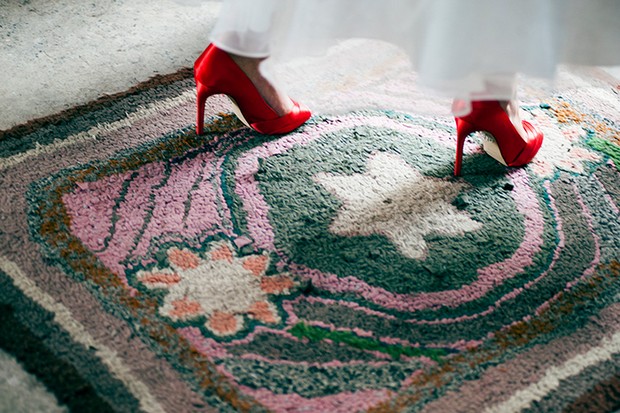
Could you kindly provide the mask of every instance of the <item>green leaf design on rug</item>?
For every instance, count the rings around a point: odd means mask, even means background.
[[[310,326],[303,323],[298,323],[289,330],[291,334],[300,339],[305,338],[313,342],[321,341],[326,339],[331,340],[337,343],[343,343],[356,348],[371,351],[377,351],[385,353],[391,356],[393,360],[398,360],[401,356],[416,357],[427,357],[439,363],[448,353],[445,349],[424,348],[410,347],[392,344],[387,344],[374,339],[359,336],[351,332],[345,331],[331,331],[325,328]]]

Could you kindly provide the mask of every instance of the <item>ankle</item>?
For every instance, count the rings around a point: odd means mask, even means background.
[[[260,69],[260,65],[267,58],[252,58],[229,53],[229,56],[246,75],[254,85],[268,105],[280,116],[287,114],[293,109],[293,104],[290,98],[279,90],[270,80],[264,77]]]
[[[518,101],[514,100],[507,101],[499,101],[501,106],[508,116],[511,122],[521,137],[526,136],[526,133],[523,127],[523,124],[520,113],[521,111]]]
[[[248,77],[253,76],[260,75],[259,65],[266,59],[264,58],[254,58],[228,53],[230,57]]]

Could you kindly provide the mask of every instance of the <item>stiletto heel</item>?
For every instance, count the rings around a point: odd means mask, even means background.
[[[530,162],[541,147],[543,139],[543,134],[527,121],[521,121],[526,135],[522,137],[512,123],[508,115],[498,101],[472,101],[472,111],[466,116],[455,118],[457,127],[457,148],[454,172],[454,176],[459,176],[461,171],[463,147],[466,137],[473,132],[481,131],[491,134],[496,142],[484,141],[483,148],[488,154],[504,165],[513,167],[522,166]]]
[[[460,118],[456,118],[457,128],[457,147],[455,163],[454,172],[454,176],[459,176],[461,171],[463,150],[465,140],[467,136],[475,131],[475,127],[469,123]]]
[[[196,131],[197,135],[202,135],[204,130],[204,118],[205,104],[206,100],[210,95],[207,89],[201,84],[197,84],[197,106],[196,127]]]
[[[196,61],[194,65],[194,74],[197,90],[197,110],[196,133],[199,135],[203,133],[204,125],[204,110],[206,98],[216,94],[225,94],[230,98],[233,104],[235,113],[243,123],[260,133],[272,135],[287,133],[297,128],[307,121],[311,115],[309,110],[293,100],[293,109],[287,114],[280,116],[266,103],[252,82],[243,71],[232,59],[227,53],[211,44],[205,50]]]

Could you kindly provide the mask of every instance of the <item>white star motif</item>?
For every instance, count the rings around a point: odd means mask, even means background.
[[[344,175],[334,175],[323,173],[315,174],[315,180],[343,202],[338,214],[330,225],[330,232],[343,236],[367,236],[373,234],[380,234],[386,236],[404,256],[414,259],[424,259],[427,248],[424,236],[428,234],[462,235],[467,231],[475,231],[483,226],[450,204],[466,185],[424,176],[398,156],[378,151],[369,158],[366,172],[362,174]]]

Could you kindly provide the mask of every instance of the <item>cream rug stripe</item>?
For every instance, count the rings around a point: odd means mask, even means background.
[[[87,348],[97,348],[96,354],[108,367],[115,377],[119,379],[139,401],[142,410],[151,413],[166,413],[162,407],[149,391],[148,387],[134,376],[121,359],[117,357],[116,352],[94,339],[85,329],[82,324],[72,317],[71,311],[37,286],[33,281],[26,277],[19,267],[13,262],[0,255],[0,269],[11,277],[16,287],[20,289],[23,293],[47,310],[54,314],[54,320],[70,334],[72,338]]]
[[[486,409],[484,413],[499,413],[518,412],[530,406],[532,402],[541,400],[550,392],[554,390],[560,386],[560,381],[571,377],[577,375],[590,366],[592,366],[611,359],[613,355],[620,353],[620,330],[610,337],[602,340],[600,345],[591,349],[585,353],[578,355],[567,361],[561,366],[549,368],[541,380],[514,394],[511,398],[504,402],[491,408]]]
[[[108,133],[119,129],[123,127],[129,127],[138,121],[154,115],[158,112],[175,108],[196,99],[196,95],[194,90],[189,90],[177,97],[167,99],[151,104],[128,115],[124,118],[115,122],[108,124],[104,127],[97,126],[85,131],[71,136],[63,140],[46,145],[36,144],[35,148],[9,157],[0,161],[0,171],[16,165],[33,157],[46,153],[52,152],[61,148],[68,147],[91,139],[95,139],[103,132]]]

